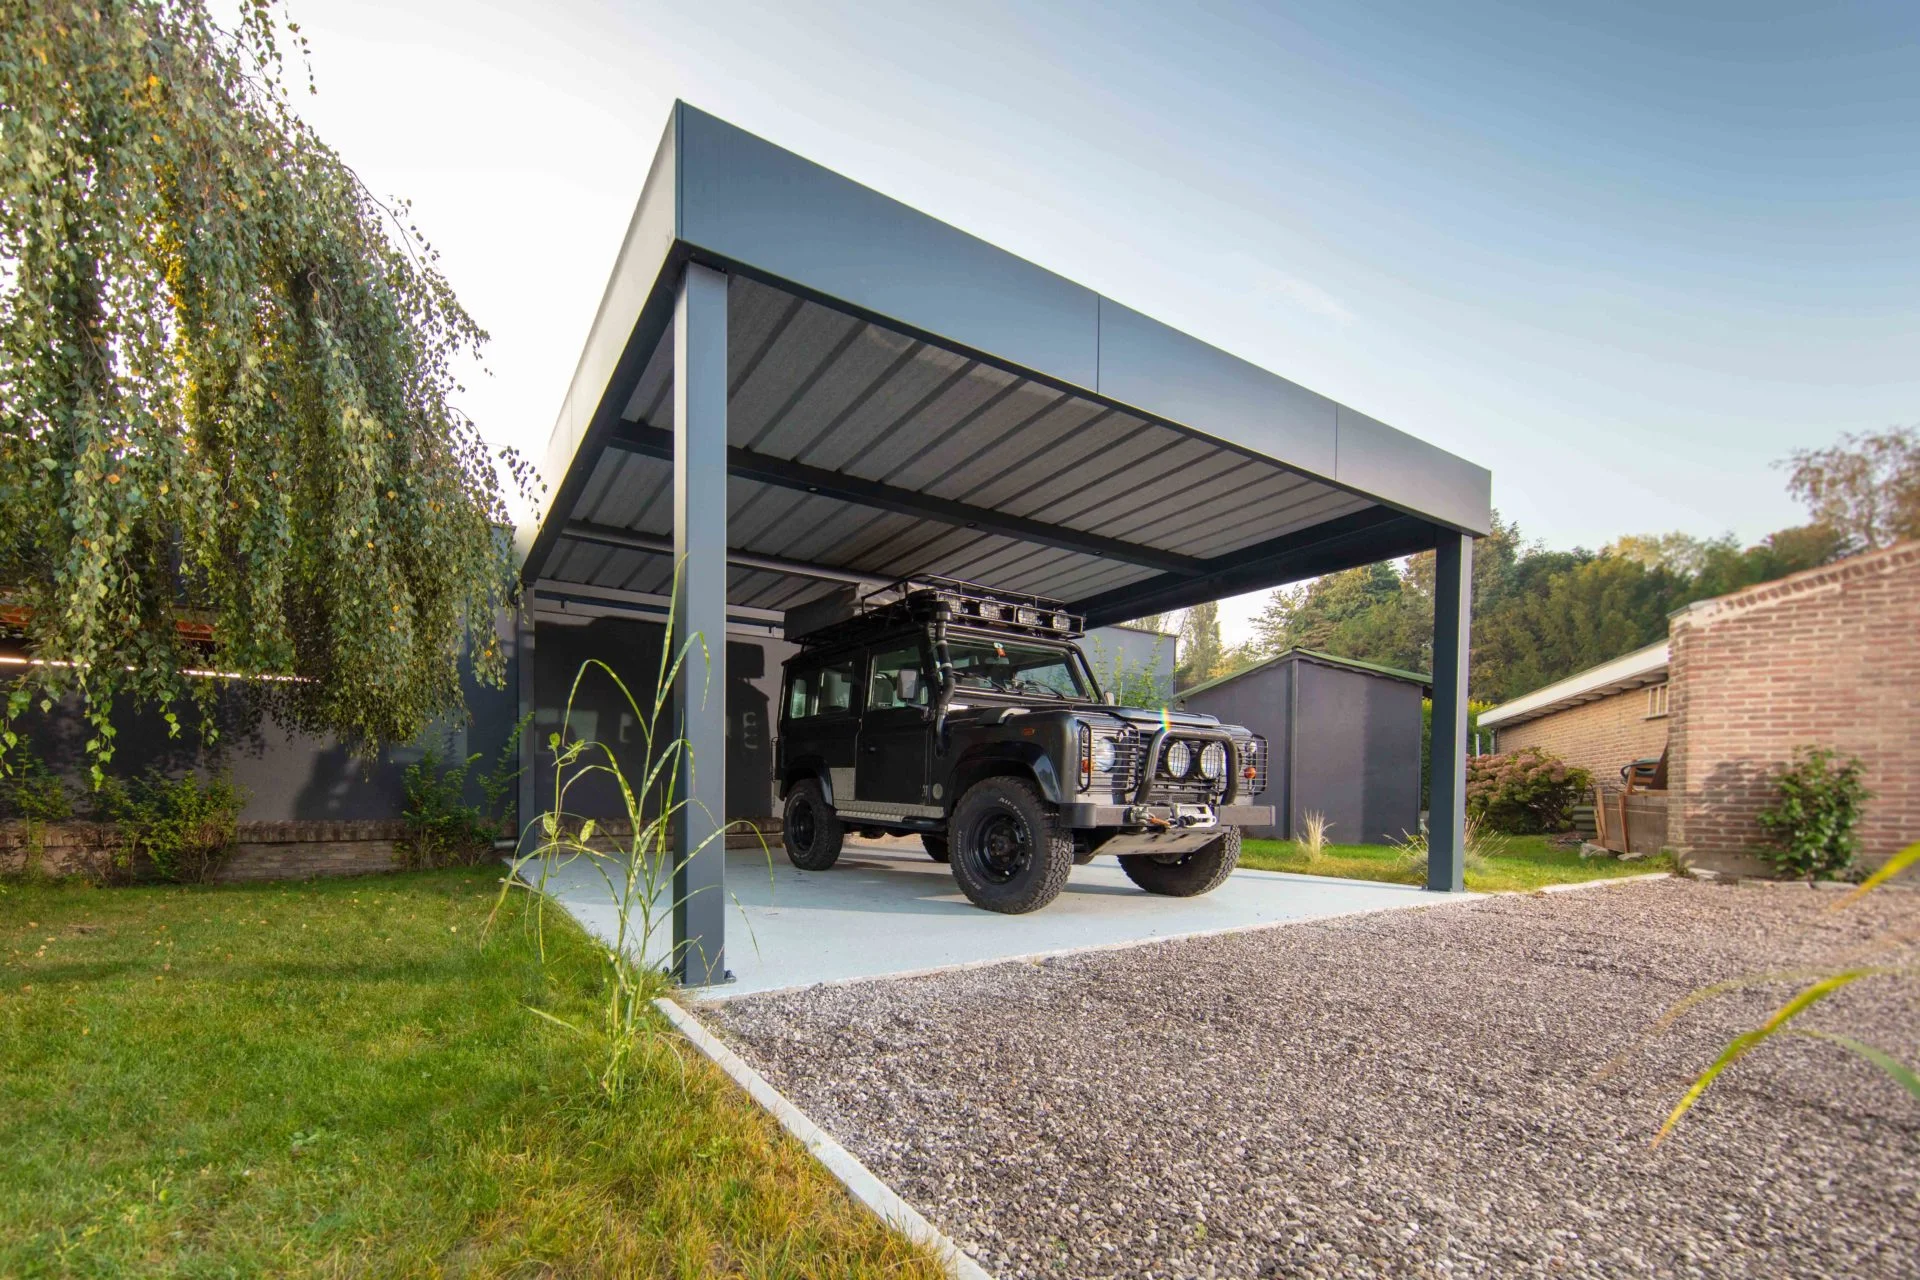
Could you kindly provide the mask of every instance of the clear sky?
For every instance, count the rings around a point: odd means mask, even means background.
[[[1800,519],[1772,462],[1843,432],[1920,421],[1920,3],[1500,3],[1495,0],[1200,4],[869,4],[292,0],[313,47],[319,94],[301,107],[377,192],[407,195],[457,291],[494,339],[466,406],[487,434],[539,458],[672,100],[682,98],[1161,319],[1493,469],[1495,505],[1529,535],[1560,547],[1667,529],[1755,538]],[[1250,601],[1226,609],[1230,642],[1243,632]]]

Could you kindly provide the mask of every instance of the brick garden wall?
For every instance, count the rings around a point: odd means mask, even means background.
[[[1596,783],[1619,782],[1619,768],[1635,759],[1659,756],[1668,741],[1668,717],[1646,718],[1647,691],[1643,688],[1611,695],[1517,725],[1498,728],[1496,746],[1502,754],[1535,745],[1566,762],[1590,770]]]
[[[1874,797],[1861,831],[1861,859],[1871,866],[1920,836],[1920,543],[1909,542],[1695,605],[1675,616],[1670,626],[1672,751],[1669,785],[1676,798],[1669,841],[1707,866],[1754,871],[1746,855],[1765,838],[1755,816],[1773,797],[1770,779],[1800,745],[1822,745],[1862,758]]]

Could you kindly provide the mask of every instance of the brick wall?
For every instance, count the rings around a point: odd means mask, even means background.
[[[1589,769],[1596,783],[1617,782],[1620,767],[1635,759],[1658,756],[1667,745],[1669,718],[1647,718],[1647,690],[1642,688],[1614,694],[1516,725],[1499,727],[1496,739],[1497,749],[1504,753],[1535,745],[1568,763]]]
[[[1675,616],[1670,627],[1673,743],[1669,784],[1676,796],[1670,840],[1705,865],[1753,870],[1745,856],[1765,838],[1754,816],[1774,798],[1770,780],[1798,745],[1822,745],[1862,758],[1875,795],[1860,833],[1862,862],[1874,864],[1920,836],[1920,543],[1909,542],[1695,605]]]

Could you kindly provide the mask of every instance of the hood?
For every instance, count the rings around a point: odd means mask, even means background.
[[[1210,727],[1220,724],[1219,718],[1210,715],[1186,711],[1136,708],[1126,707],[1105,706],[1097,709],[1145,731],[1160,728],[1164,720],[1175,726]]]

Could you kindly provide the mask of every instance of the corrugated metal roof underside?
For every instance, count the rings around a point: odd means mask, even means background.
[[[1209,560],[1376,504],[1268,463],[735,275],[729,283],[729,445],[763,456],[1179,556]],[[729,479],[729,544],[738,552],[807,563],[884,578],[934,572],[1070,600],[1158,576],[1160,568],[855,503],[737,476]],[[671,463],[642,453],[608,447],[599,459],[570,519],[657,537],[672,536]],[[658,592],[670,584],[671,563],[666,555],[564,538],[546,576],[635,591]],[[832,588],[830,583],[738,567],[729,575],[732,604],[787,609]],[[673,424],[670,332],[658,346],[625,411],[626,421],[671,431]]]

